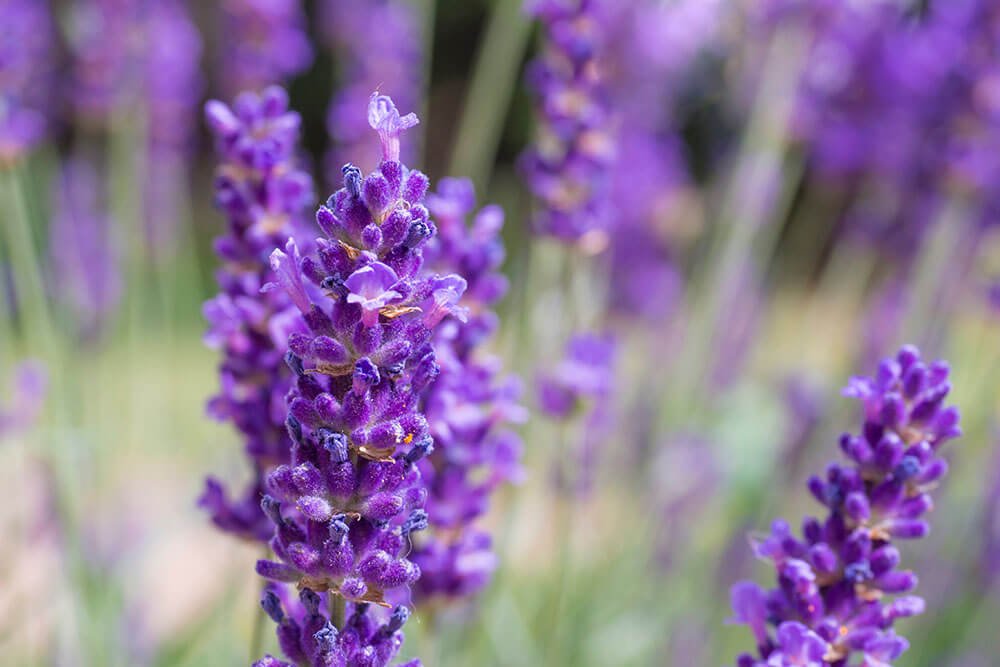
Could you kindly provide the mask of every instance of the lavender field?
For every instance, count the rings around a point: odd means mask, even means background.
[[[1000,4],[976,0],[0,0],[0,490],[0,664],[21,667],[157,666],[350,667],[465,666],[995,667],[1000,659],[1000,288]]]

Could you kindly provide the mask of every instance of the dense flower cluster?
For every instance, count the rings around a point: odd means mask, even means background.
[[[381,140],[380,167],[366,175],[350,163],[343,168],[344,184],[317,212],[316,220],[326,237],[317,239],[315,252],[302,255],[294,238],[271,256],[276,280],[267,290],[283,290],[302,316],[303,325],[289,335],[286,362],[296,376],[288,397],[287,427],[292,443],[290,462],[276,467],[267,477],[262,506],[276,528],[270,543],[276,560],[258,560],[257,571],[266,578],[325,595],[331,611],[340,605],[364,616],[368,604],[384,606],[405,602],[409,587],[421,574],[410,557],[413,532],[428,528],[427,489],[419,463],[435,449],[423,403],[429,385],[440,373],[433,343],[436,329],[449,318],[466,319],[466,310],[458,304],[468,284],[457,274],[440,275],[423,268],[423,247],[437,231],[423,202],[429,184],[426,176],[400,163],[400,133],[418,123],[415,114],[401,116],[390,98],[375,93],[369,102],[368,121]],[[310,665],[334,664],[316,652],[305,651]],[[386,626],[392,634],[403,623],[405,612]],[[386,665],[396,651],[391,650],[370,664]]]
[[[119,240],[114,234],[115,227],[100,192],[98,173],[90,163],[78,158],[64,163],[53,194],[52,238],[56,240],[50,245],[50,257],[54,281],[59,299],[70,309],[77,326],[77,332],[83,340],[93,340],[106,329],[107,321],[120,302],[122,291],[122,282],[119,263]]]
[[[948,365],[942,362],[925,365],[916,349],[908,346],[880,364],[874,378],[853,378],[844,393],[862,402],[864,421],[860,435],[844,434],[839,444],[849,463],[829,465],[824,478],[812,477],[808,485],[812,495],[830,512],[824,521],[809,517],[803,523],[803,539],[795,538],[787,522],[775,521],[769,536],[754,542],[755,555],[774,564],[779,585],[767,592],[749,581],[734,585],[732,599],[736,621],[750,626],[757,642],[759,658],[746,654],[738,659],[740,667],[777,667],[794,665],[843,667],[858,655],[866,667],[891,664],[909,645],[891,629],[896,619],[922,613],[924,604],[921,598],[904,594],[914,589],[918,580],[913,572],[899,569],[900,554],[893,541],[924,537],[930,528],[921,517],[933,507],[929,492],[946,473],[948,464],[940,456],[941,445],[960,434],[958,409],[943,406],[950,389]]]
[[[539,0],[530,4],[530,9],[543,25],[544,43],[542,55],[531,65],[528,78],[537,99],[538,125],[536,143],[522,156],[521,165],[525,180],[539,204],[534,223],[538,233],[569,242],[579,242],[589,251],[600,251],[606,244],[610,214],[608,194],[615,149],[615,125],[601,58],[606,41],[601,25],[607,19],[608,3],[598,0]]]
[[[414,6],[404,0],[372,0],[365,2],[350,0],[325,0],[321,5],[324,33],[333,50],[339,75],[339,86],[331,101],[327,117],[327,129],[335,145],[327,159],[331,183],[339,179],[339,168],[346,162],[354,160],[361,169],[368,171],[377,166],[378,142],[371,132],[362,110],[372,90],[381,90],[389,93],[401,108],[415,108],[419,102],[423,57],[421,26]],[[401,156],[405,163],[411,156],[417,143],[411,140]]]
[[[263,474],[274,466],[288,461],[290,444],[285,427],[285,396],[291,381],[283,360],[289,334],[298,324],[299,316],[286,295],[280,291],[260,292],[273,278],[269,256],[273,249],[299,233],[307,209],[313,202],[311,177],[297,166],[295,154],[300,122],[298,114],[289,110],[285,91],[274,86],[259,94],[242,94],[230,108],[215,100],[206,106],[206,119],[216,139],[216,148],[222,162],[216,173],[216,205],[227,217],[227,233],[216,241],[215,248],[224,265],[217,275],[221,293],[205,304],[204,313],[210,325],[205,341],[224,352],[220,368],[221,390],[209,403],[209,411],[215,418],[232,422],[245,440],[246,451],[255,466],[255,479],[239,500],[229,501],[219,481],[210,478],[201,501],[219,527],[249,539],[267,540],[273,529],[259,507]]]
[[[219,84],[230,96],[245,90],[256,90],[271,84],[282,83],[306,69],[312,63],[313,53],[306,30],[306,18],[301,0],[222,0],[221,5],[221,43]]]
[[[51,76],[54,66],[55,32],[47,4],[33,0],[9,0],[0,5],[0,164],[13,160],[32,148],[44,135],[47,127]]]
[[[500,377],[501,360],[482,353],[482,347],[497,329],[498,321],[492,307],[506,292],[507,280],[499,271],[505,252],[499,235],[503,222],[503,211],[497,206],[482,207],[467,225],[466,218],[476,209],[473,183],[464,179],[443,179],[427,202],[438,232],[426,245],[424,253],[427,265],[436,271],[456,271],[468,284],[461,306],[467,310],[465,322],[453,317],[441,324],[434,337],[434,348],[441,372],[424,399],[424,409],[436,447],[423,471],[429,493],[426,508],[431,529],[418,536],[412,558],[423,571],[416,590],[419,595],[465,596],[485,586],[496,564],[490,535],[474,524],[487,511],[490,497],[499,484],[520,479],[520,439],[508,426],[527,417],[517,401],[521,389],[516,379]]]
[[[278,625],[278,639],[282,650],[293,662],[289,663],[269,655],[254,663],[254,667],[292,667],[296,665],[313,665],[327,667],[352,667],[386,665],[394,658],[403,642],[403,633],[399,631],[410,615],[405,606],[396,607],[389,618],[383,622],[376,621],[368,611],[368,604],[358,604],[343,628],[338,629],[320,612],[322,597],[308,588],[302,590],[299,596],[300,604],[294,607],[294,615],[285,614],[285,606],[275,590],[266,591],[262,604],[266,612]],[[399,667],[419,667],[420,661],[414,660]]]

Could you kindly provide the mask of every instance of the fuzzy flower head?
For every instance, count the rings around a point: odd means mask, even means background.
[[[382,160],[387,161],[398,161],[400,154],[400,136],[402,132],[415,126],[419,123],[419,119],[414,112],[401,116],[391,98],[376,91],[371,96],[368,108],[368,123],[378,134],[382,147]]]

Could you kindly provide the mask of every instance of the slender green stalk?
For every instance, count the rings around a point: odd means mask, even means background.
[[[14,292],[23,323],[23,332],[27,340],[37,341],[39,350],[50,356],[55,347],[54,326],[48,303],[39,251],[35,247],[31,217],[24,190],[25,184],[22,164],[2,172],[5,195],[8,203],[4,217],[3,229],[10,263],[13,269]]]
[[[515,88],[522,58],[530,33],[531,22],[525,14],[520,0],[496,0],[494,7],[476,58],[469,88],[455,139],[449,164],[449,174],[468,176],[473,182],[479,192],[489,181],[503,127]]]
[[[344,629],[346,617],[346,600],[340,595],[338,595],[331,591],[327,593],[330,618],[332,625],[339,631]]]

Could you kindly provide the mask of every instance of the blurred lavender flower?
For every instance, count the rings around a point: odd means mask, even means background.
[[[531,64],[527,79],[537,98],[538,127],[536,141],[521,157],[521,167],[525,181],[538,203],[534,224],[537,233],[554,237],[565,242],[578,243],[589,252],[600,252],[608,243],[608,227],[611,222],[608,194],[616,147],[616,129],[601,59],[605,48],[608,3],[601,0],[534,0],[527,6],[543,25],[544,41],[542,55]]]
[[[351,160],[366,172],[377,166],[378,138],[371,132],[363,109],[372,90],[381,90],[391,95],[401,108],[416,108],[419,104],[424,57],[420,22],[413,5],[403,0],[371,0],[367,2],[356,2],[352,0],[324,0],[320,6],[323,31],[334,53],[339,75],[339,84],[331,102],[327,117],[327,127],[334,146],[327,158],[327,170],[331,183],[339,181],[341,165]],[[410,140],[402,156],[404,162],[412,158],[418,143]]]
[[[218,81],[226,96],[233,96],[244,90],[258,90],[270,84],[282,84],[309,67],[313,59],[313,52],[306,30],[306,18],[301,0],[224,0],[221,4],[221,48]]]
[[[435,334],[434,345],[440,373],[424,399],[424,409],[436,447],[423,470],[429,493],[426,508],[431,529],[417,536],[413,559],[423,571],[415,589],[419,595],[467,596],[486,585],[497,562],[490,535],[475,524],[487,512],[491,494],[503,483],[519,480],[522,474],[520,463],[521,441],[509,426],[526,418],[525,410],[517,404],[521,386],[517,378],[500,376],[501,361],[481,350],[498,327],[498,319],[492,308],[507,290],[507,280],[498,270],[505,257],[500,233],[503,222],[503,210],[493,205],[482,207],[468,224],[466,218],[476,209],[472,182],[462,179],[442,179],[436,191],[426,201],[439,231],[424,247],[426,265],[436,271],[455,271],[467,281],[467,288],[458,306],[468,311],[466,318],[453,317],[442,323]]]
[[[599,465],[598,461],[603,443],[607,442],[616,418],[613,396],[616,370],[617,342],[611,335],[577,334],[568,341],[565,358],[552,369],[539,375],[537,386],[539,406],[544,415],[557,420],[575,419],[583,428],[574,443],[566,443],[573,451],[561,453],[555,464],[556,485],[586,497],[591,492]]]
[[[589,402],[597,402],[606,398],[612,393],[613,384],[616,343],[611,337],[591,334],[578,334],[571,338],[567,345],[565,358],[550,371],[542,374],[538,380],[538,397],[540,409],[549,417],[560,419],[568,418]]]
[[[40,362],[26,361],[16,365],[10,381],[9,400],[5,405],[0,405],[0,437],[6,437],[31,428],[36,422],[41,412],[47,391],[48,375],[44,366]]]
[[[813,496],[830,511],[824,523],[810,516],[803,523],[804,540],[796,539],[785,521],[775,521],[770,536],[753,541],[756,556],[774,562],[779,586],[767,592],[752,582],[740,582],[731,589],[736,622],[749,624],[756,640],[759,658],[744,653],[737,662],[740,667],[787,665],[843,666],[858,655],[865,665],[888,665],[907,649],[908,643],[892,631],[894,620],[922,613],[925,603],[916,596],[885,597],[912,591],[918,582],[914,573],[897,569],[901,556],[892,541],[924,537],[930,528],[920,517],[933,507],[929,492],[948,470],[945,460],[938,455],[941,445],[960,434],[958,409],[942,405],[950,390],[948,365],[942,362],[925,365],[915,347],[903,347],[895,357],[882,361],[874,378],[853,378],[843,393],[862,402],[864,421],[861,435],[844,434],[840,440],[841,449],[850,460],[850,465],[831,464],[824,479],[812,476],[808,485]],[[776,635],[769,632],[768,625],[776,626]]]
[[[201,37],[182,0],[159,0],[148,7],[145,19],[149,36],[144,51],[144,100],[147,116],[147,152],[144,179],[144,198],[143,205],[146,240],[154,258],[162,258],[173,254],[183,213],[182,205],[187,199],[187,173],[196,126],[197,110],[203,90],[200,62],[202,49]]]
[[[0,165],[13,161],[31,149],[44,135],[50,120],[52,76],[54,72],[55,31],[47,3],[37,0],[6,0],[0,4]]]
[[[138,114],[145,137],[145,148],[138,153],[135,168],[142,177],[142,220],[147,249],[154,260],[169,257],[174,251],[186,193],[187,164],[194,139],[196,111],[203,89],[200,63],[202,47],[201,38],[183,0],[159,0],[149,3],[138,0],[86,0],[74,5],[70,25],[70,44],[74,65],[71,99],[81,121],[94,128],[113,130],[125,115]]]
[[[347,664],[334,659],[336,640],[349,629],[341,617],[367,616],[370,603],[385,606],[405,602],[409,588],[422,574],[412,551],[413,534],[430,526],[425,506],[429,492],[422,470],[436,472],[426,460],[435,447],[424,405],[432,382],[442,373],[436,358],[435,333],[455,318],[461,322],[467,314],[459,304],[467,284],[459,275],[435,275],[423,267],[423,249],[437,230],[422,202],[429,184],[426,176],[399,163],[401,132],[417,123],[413,114],[400,115],[392,100],[376,93],[369,101],[369,122],[380,138],[383,158],[376,170],[366,175],[350,163],[343,168],[344,184],[317,212],[316,220],[326,237],[316,239],[316,252],[303,255],[294,239],[271,255],[276,281],[266,290],[282,289],[300,312],[306,327],[289,335],[286,362],[296,375],[288,397],[287,427],[292,442],[290,462],[268,473],[262,507],[276,528],[270,544],[276,559],[257,561],[258,574],[273,581],[298,584],[312,625],[304,632],[286,633],[285,615],[273,612],[275,598],[265,596],[264,607],[278,623],[278,636],[286,656],[299,665]],[[369,634],[368,664],[385,665],[394,657],[402,638],[376,647],[375,638],[397,633],[409,612],[398,606],[384,632]],[[319,612],[320,594],[326,595],[330,619]]]
[[[290,299],[280,290],[262,293],[262,288],[275,279],[268,255],[292,235],[301,234],[306,209],[313,201],[311,177],[297,166],[295,155],[300,123],[298,114],[288,109],[287,94],[276,86],[258,94],[247,93],[238,97],[231,108],[216,100],[206,104],[206,120],[216,139],[216,147],[221,163],[216,172],[216,205],[227,217],[227,232],[215,242],[215,251],[224,263],[217,276],[221,292],[203,307],[209,326],[205,342],[224,351],[220,372],[221,391],[209,403],[208,412],[217,419],[231,421],[245,441],[246,452],[254,466],[254,479],[237,501],[229,500],[220,482],[210,478],[200,502],[220,528],[248,539],[266,540],[271,535],[271,526],[259,507],[263,475],[274,466],[288,461],[290,444],[285,428],[285,396],[291,382],[283,358],[290,332],[305,328]]]
[[[120,302],[122,290],[119,262],[118,241],[113,234],[113,226],[105,206],[101,192],[101,183],[93,166],[77,157],[64,163],[53,194],[54,207],[50,233],[50,260],[58,298],[65,301],[73,313],[80,337],[92,340],[101,334]]]

